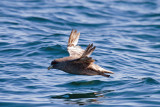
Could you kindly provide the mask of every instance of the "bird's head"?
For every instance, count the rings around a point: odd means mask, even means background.
[[[51,63],[51,64],[48,68],[48,70],[52,69],[56,69],[57,67],[59,62],[55,61],[54,59]]]

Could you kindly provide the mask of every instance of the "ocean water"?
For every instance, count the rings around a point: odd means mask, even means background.
[[[0,106],[3,107],[73,107],[79,106],[86,107],[158,107],[160,106],[160,0],[76,0],[6,0],[0,0]],[[97,47],[91,56],[97,61],[95,63],[115,73],[109,78],[101,76],[88,76],[68,74],[62,71],[56,70],[52,70],[48,71],[47,68],[52,60],[57,58],[64,57],[68,55],[66,48],[69,35],[72,29],[77,29],[81,34],[79,44],[84,50],[90,42],[92,43]]]

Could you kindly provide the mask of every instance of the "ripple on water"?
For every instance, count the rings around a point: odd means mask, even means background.
[[[59,55],[59,54],[68,55],[67,50],[65,49],[60,45],[55,45],[53,46],[43,46],[38,49],[41,51],[47,53],[54,54],[52,53]]]
[[[29,17],[25,18],[26,20],[36,22],[46,23],[46,22],[50,23],[48,22],[52,22],[52,21],[46,18],[42,17]]]
[[[18,107],[25,106],[38,106],[36,107],[49,106],[64,107],[69,106],[73,107],[77,105],[85,105],[85,107],[97,106],[116,106],[127,107],[138,106],[159,107],[160,95],[160,81],[159,76],[160,60],[160,35],[159,31],[160,25],[160,2],[157,0],[111,0],[107,1],[103,0],[70,0],[68,1],[52,0],[0,0],[0,7],[1,12],[0,19],[0,72],[0,106]],[[81,34],[79,42],[83,49],[85,49],[89,43],[92,43],[97,47],[91,56],[96,59],[96,64],[107,67],[115,73],[110,78],[106,78],[99,76],[93,76],[71,75],[58,70],[47,71],[47,68],[53,58],[56,58],[68,56],[66,46],[71,29],[77,29]]]
[[[44,42],[38,41],[34,41],[32,42],[28,42],[22,45],[22,46],[27,47],[32,47],[42,44]]]
[[[6,49],[0,50],[0,55],[2,56],[6,56],[7,53],[7,57],[16,55],[22,52],[22,51],[23,50],[14,48],[12,49]]]
[[[160,44],[158,42],[157,44],[153,44],[149,46],[154,49],[159,49],[160,51]]]
[[[47,52],[53,51],[57,51],[55,50],[59,51],[62,50],[62,46],[60,45],[57,45],[53,46],[46,46],[40,47],[40,50],[45,51],[49,51]]]
[[[148,84],[151,85],[156,85],[160,84],[158,81],[150,77],[146,77],[148,78],[142,78],[142,83]]]
[[[0,42],[0,47],[1,47],[9,45],[9,43],[5,42]]]

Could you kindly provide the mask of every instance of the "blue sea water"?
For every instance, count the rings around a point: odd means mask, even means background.
[[[76,0],[0,0],[0,107],[65,107],[67,106],[72,107],[78,106],[87,107],[158,107],[160,106],[160,0]],[[77,29],[81,34],[79,44],[84,50],[90,42],[96,46],[96,49],[91,56],[97,61],[95,63],[115,73],[109,78],[101,76],[85,76],[68,74],[62,71],[56,70],[52,70],[48,71],[47,68],[52,60],[57,58],[64,57],[68,55],[66,48],[69,35],[72,29]]]

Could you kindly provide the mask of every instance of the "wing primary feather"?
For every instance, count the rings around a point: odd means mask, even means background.
[[[83,64],[88,66],[96,60],[93,59],[91,59],[93,58],[88,56],[91,55],[93,51],[94,51],[96,47],[94,46],[93,48],[93,44],[89,44],[85,51],[83,53],[80,58],[77,59],[73,62],[78,63],[83,63]]]
[[[80,34],[81,33],[77,33],[77,30],[74,30],[72,29],[68,42],[68,44],[67,49],[70,55],[70,56],[79,57],[83,54],[84,50],[79,46],[76,46],[78,42]]]
[[[77,45],[80,33],[77,33],[77,30],[72,30],[68,41],[68,47],[75,46]]]
[[[93,42],[91,45],[90,43],[82,55],[81,58],[87,57],[92,54],[92,53],[95,49],[97,47],[94,46],[93,48]]]

